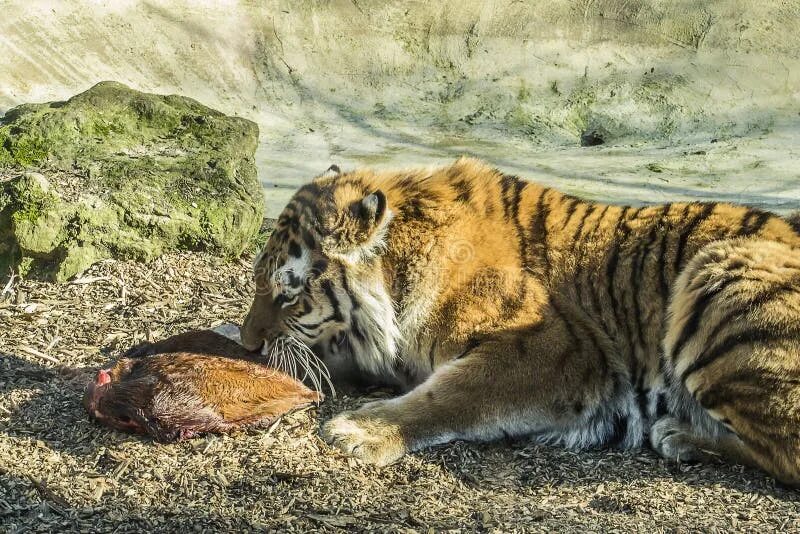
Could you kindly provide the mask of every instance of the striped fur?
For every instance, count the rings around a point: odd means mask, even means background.
[[[702,456],[704,450],[723,452],[739,461],[761,467],[786,482],[797,484],[800,480],[800,247],[760,240],[729,240],[710,244],[695,255],[677,280],[670,308],[665,340],[666,371],[671,388],[670,411],[675,420],[662,422],[662,430],[650,436],[656,449],[681,449],[689,457]],[[669,436],[664,431],[668,426],[673,431]],[[678,419],[690,424],[679,424]]]
[[[393,461],[412,449],[457,439],[492,439],[512,435],[532,434],[542,441],[578,448],[609,446],[625,448],[642,446],[652,429],[664,428],[669,415],[681,422],[663,350],[672,287],[698,250],[717,240],[753,238],[800,247],[800,237],[784,219],[758,209],[719,203],[685,203],[643,207],[614,206],[585,201],[495,170],[476,160],[462,159],[445,168],[381,173],[365,170],[321,176],[302,188],[289,203],[256,266],[258,292],[242,330],[243,342],[252,348],[286,334],[302,339],[329,365],[351,362],[377,380],[392,382],[406,389],[405,395],[337,416],[323,427],[323,436],[343,450],[380,465]],[[305,279],[296,302],[288,306],[284,293],[292,295],[291,280]],[[306,263],[290,267],[295,278],[284,276],[289,259],[306,255]],[[308,268],[323,262],[323,273]]]

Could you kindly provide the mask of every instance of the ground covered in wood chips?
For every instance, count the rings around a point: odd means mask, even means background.
[[[458,443],[414,454],[387,468],[378,469],[341,456],[317,438],[319,422],[344,408],[358,405],[364,398],[342,397],[290,415],[269,429],[206,437],[167,446],[107,429],[89,420],[79,401],[92,371],[138,341],[162,338],[187,329],[241,321],[252,294],[249,258],[229,263],[203,254],[170,255],[148,265],[126,262],[104,261],[70,283],[60,285],[14,280],[0,294],[0,532],[133,531],[207,532],[224,530],[333,531],[575,531],[710,531],[717,530],[786,531],[800,530],[800,493],[781,487],[761,473],[733,466],[674,465],[649,452],[571,452],[522,441],[492,444]]]

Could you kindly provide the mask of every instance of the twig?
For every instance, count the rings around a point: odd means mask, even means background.
[[[18,348],[22,351],[34,356],[36,356],[52,363],[57,364],[62,363],[56,358],[39,351],[31,347],[25,346],[21,346]]]
[[[11,294],[11,290],[15,281],[16,277],[17,277],[16,274],[12,273],[7,283],[0,294],[0,298],[1,297],[6,294],[6,293]]]
[[[282,56],[285,52],[283,43],[278,34],[276,29],[275,20],[272,16],[273,32],[275,36],[280,45],[281,50],[281,54]]]
[[[89,276],[85,277],[77,278],[68,283],[71,285],[81,285],[90,284],[99,281],[110,280],[111,278],[107,276]]]
[[[295,70],[286,62],[284,58],[285,52],[283,43],[277,32],[274,17],[272,17],[273,31],[275,37],[279,43],[281,51],[279,58],[281,62],[285,65],[288,71],[290,76],[292,76]]]
[[[70,508],[70,504],[66,500],[49,489],[45,482],[37,479],[31,475],[27,475],[28,478],[42,498],[46,500],[51,501],[56,504],[61,508]],[[63,515],[63,510],[51,506],[52,509],[61,515]]]

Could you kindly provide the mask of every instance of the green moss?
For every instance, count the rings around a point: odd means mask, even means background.
[[[591,109],[596,100],[596,96],[593,91],[585,89],[579,89],[572,93],[567,100],[567,106],[568,112],[563,122],[563,127],[575,135],[579,135],[588,128]]]
[[[58,282],[64,282],[75,275],[80,273],[97,261],[109,255],[99,251],[96,247],[89,245],[79,245],[70,247],[65,253],[57,265],[53,265],[53,270],[49,277]]]
[[[0,165],[22,168],[33,165],[85,176],[77,203],[59,205],[58,196],[28,192],[22,184],[13,192],[11,214],[0,215],[0,236],[14,229],[11,239],[38,259],[27,268],[30,273],[47,273],[59,277],[83,264],[71,249],[80,248],[86,258],[119,257],[149,260],[168,250],[208,250],[231,256],[241,253],[258,230],[263,214],[263,193],[255,172],[254,154],[258,140],[258,126],[242,118],[229,117],[182,96],[164,96],[141,93],[114,82],[103,82],[63,103],[23,105],[9,111],[0,124]]]
[[[34,269],[34,259],[31,257],[21,257],[16,269],[18,273],[23,278],[28,276]]]
[[[60,236],[63,230],[62,219],[62,206],[57,195],[50,191],[50,185],[43,176],[34,173],[25,176],[11,183],[9,190],[9,203],[14,203],[17,208],[10,216],[11,228],[17,244],[24,251],[34,254],[48,254],[60,243]]]
[[[530,100],[532,94],[530,90],[527,86],[524,80],[520,80],[520,86],[517,92],[517,96],[516,97],[519,102],[526,102]]]
[[[47,141],[43,138],[35,135],[27,136],[23,135],[11,141],[10,146],[10,151],[13,162],[23,167],[28,167],[42,162],[48,156]]]
[[[529,133],[532,127],[533,115],[522,106],[521,105],[517,105],[506,115],[505,120],[506,123],[511,130],[515,130],[524,133]]]
[[[10,151],[10,141],[7,127],[0,126],[0,167],[12,167],[15,163],[13,156]]]

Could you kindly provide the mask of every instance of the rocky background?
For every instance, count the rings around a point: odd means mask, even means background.
[[[0,19],[0,112],[23,103],[64,100],[103,80],[116,80],[141,91],[186,95],[223,112],[256,121],[261,131],[256,157],[269,215],[274,216],[297,185],[336,163],[344,167],[367,164],[377,166],[446,163],[464,152],[488,159],[503,169],[592,198],[634,203],[707,198],[741,201],[778,210],[800,209],[800,174],[797,168],[800,146],[800,4],[795,0],[496,0],[394,1],[336,0],[317,2],[132,1],[61,2],[16,0],[4,2]]]
[[[27,104],[11,109],[0,121],[0,280],[15,272],[24,277],[63,281],[79,273],[92,264],[104,258],[151,260],[169,251],[206,251],[229,257],[239,256],[261,226],[264,208],[263,195],[257,179],[254,158],[258,137],[258,125],[245,119],[229,117],[185,97],[141,93],[116,82],[103,82],[68,100],[43,104]]]

